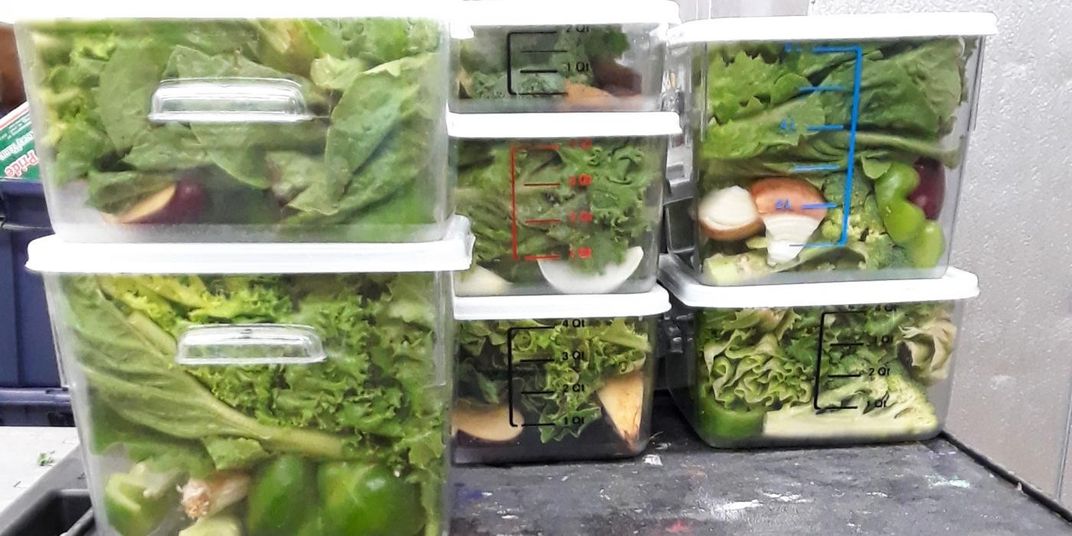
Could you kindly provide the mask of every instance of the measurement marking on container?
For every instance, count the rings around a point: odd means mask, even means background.
[[[828,132],[841,131],[845,130],[845,125],[813,125],[807,127],[807,130],[811,132]]]
[[[555,188],[559,187],[562,183],[523,183],[523,186],[533,188]]]
[[[861,46],[856,45],[850,46],[817,46],[813,48],[813,53],[824,54],[839,53],[862,52]]]
[[[824,343],[825,329],[827,322],[827,317],[837,315],[846,315],[865,314],[867,311],[848,311],[825,311],[821,313],[819,325],[818,344],[814,374],[812,402],[815,412],[847,410],[858,409],[858,406],[840,406],[824,407],[820,405],[819,401],[822,385],[822,363],[824,352]],[[847,346],[851,345],[856,346],[864,344],[859,342],[840,342],[836,343],[831,343],[831,346]],[[863,372],[859,376],[851,375],[831,375],[827,378],[848,378],[863,377]]]
[[[551,358],[538,358],[536,359],[522,359],[517,362],[521,363],[548,363],[556,361]]]
[[[537,225],[550,224],[561,223],[564,221],[560,218],[546,218],[542,219],[529,219],[525,220],[525,223],[531,225]]]
[[[557,426],[557,423],[546,423],[540,422],[542,423],[524,423],[519,426],[523,427],[540,427]],[[516,427],[518,425],[514,425],[511,421],[512,426]],[[512,417],[511,420],[512,421]]]
[[[855,374],[834,374],[828,375],[828,378],[837,379],[860,378],[865,375],[862,373]]]
[[[554,391],[521,391],[521,393],[519,394],[526,395],[549,395],[556,394],[556,392]]]
[[[509,32],[506,37],[507,74],[506,87],[508,94],[515,96],[544,96],[549,97],[566,95],[565,91],[530,91],[520,90],[515,87],[514,53],[525,55],[568,52],[554,48],[558,35],[557,31],[524,31],[520,32]],[[555,75],[559,78],[563,78],[559,69],[548,66],[544,68],[522,67],[518,70],[517,75],[534,75],[538,77],[549,75]]]
[[[844,86],[836,85],[829,86],[805,86],[800,88],[799,91],[803,93],[836,92],[845,92],[848,90]]]
[[[824,171],[839,171],[843,169],[843,165],[834,163],[832,164],[797,165],[794,165],[790,170],[791,173],[802,173]]]
[[[507,329],[507,367],[508,383],[507,387],[508,395],[508,421],[511,427],[517,427],[520,425],[514,421],[515,408],[514,399],[514,366],[513,341],[516,333],[523,331],[540,330],[547,330],[554,329],[554,326],[537,326],[533,327],[512,327]],[[548,425],[553,426],[553,423],[533,423],[536,425]]]

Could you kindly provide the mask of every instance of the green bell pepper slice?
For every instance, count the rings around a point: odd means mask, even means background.
[[[930,268],[936,266],[945,250],[946,244],[941,226],[938,222],[927,220],[924,210],[910,201],[909,197],[921,183],[918,172],[910,165],[895,161],[875,182],[876,199],[883,224],[893,242],[904,249],[913,267],[920,268]]]
[[[295,455],[283,455],[263,465],[255,475],[249,492],[246,522],[250,536],[294,536],[306,522],[309,512],[315,506],[313,502],[317,490],[315,466],[311,462]]]

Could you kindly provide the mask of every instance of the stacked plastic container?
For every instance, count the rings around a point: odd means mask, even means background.
[[[671,31],[671,54],[685,97],[693,153],[695,248],[690,255],[665,257],[659,277],[671,289],[678,311],[668,336],[681,339],[685,353],[667,361],[667,375],[676,400],[704,441],[719,447],[855,443],[927,438],[938,434],[946,413],[953,353],[962,302],[978,293],[976,277],[947,266],[969,136],[973,129],[984,37],[997,31],[990,14],[917,14],[729,19],[687,23]]]
[[[676,4],[660,1],[526,3],[486,0],[465,3],[453,29],[451,112],[448,119],[457,184],[455,199],[460,213],[471,219],[475,238],[473,269],[455,278],[459,342],[454,423],[456,461],[465,463],[622,457],[639,453],[647,443],[654,368],[656,318],[669,307],[665,291],[655,285],[668,138],[681,131],[678,114],[662,111],[666,32],[677,17]]]
[[[364,3],[339,10],[317,1],[287,8],[190,4],[123,7],[51,3],[47,12],[16,17],[51,218],[58,235],[31,243],[28,267],[43,273],[59,354],[71,390],[99,532],[124,536],[165,535],[445,534],[451,316],[450,272],[470,266],[468,221],[450,216],[445,121],[448,29],[434,3]]]

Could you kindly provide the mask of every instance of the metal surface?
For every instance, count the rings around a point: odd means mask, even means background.
[[[612,463],[458,468],[455,473],[452,533],[477,535],[580,534],[598,535],[657,534],[902,534],[1051,535],[1072,533],[1071,525],[945,441],[854,448],[752,451],[714,451],[702,445],[685,426],[666,398],[659,398],[656,408],[656,433],[646,454],[634,460]]]
[[[962,332],[969,335],[958,341],[958,361],[948,427],[955,435],[990,458],[1053,496],[1061,494],[1066,506],[1072,503],[1072,454],[1066,450],[1072,365],[1068,356],[1072,343],[1072,277],[1071,218],[1066,210],[1056,208],[1063,193],[1068,192],[1072,131],[1072,66],[1067,58],[1072,39],[1066,21],[1072,20],[1072,3],[1065,0],[1033,0],[1025,3],[1000,0],[814,0],[811,13],[946,11],[994,11],[998,17],[1000,33],[988,41],[975,130],[965,172],[953,246],[952,264],[978,274],[985,291],[968,305]]]

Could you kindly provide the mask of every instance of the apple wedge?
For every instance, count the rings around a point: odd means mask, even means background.
[[[508,442],[517,438],[522,432],[524,419],[521,413],[515,409],[513,413],[513,426],[510,421],[509,409],[506,405],[492,406],[494,407],[479,406],[464,402],[459,402],[454,408],[452,416],[452,436],[460,432],[479,440],[494,443]]]
[[[640,429],[645,398],[645,377],[642,369],[628,374],[610,379],[598,392],[598,397],[604,409],[605,414],[619,436],[624,440],[630,443],[635,442],[639,437]]]

